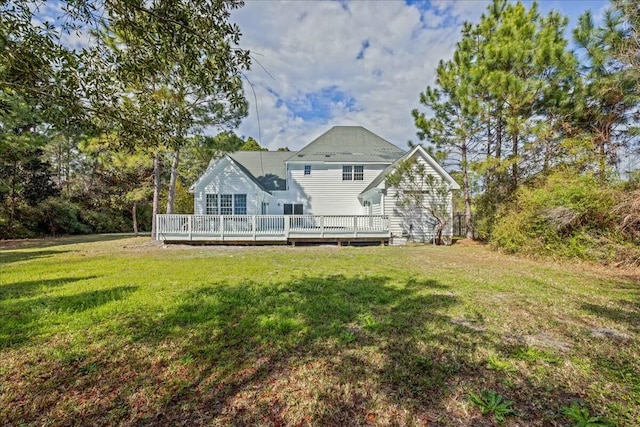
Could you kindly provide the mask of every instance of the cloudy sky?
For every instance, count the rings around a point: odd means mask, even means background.
[[[299,149],[334,125],[361,125],[404,149],[408,140],[417,140],[410,110],[419,107],[418,94],[434,82],[435,69],[439,61],[451,59],[463,21],[477,22],[489,2],[484,0],[416,0],[304,1],[246,0],[246,5],[231,16],[243,32],[241,47],[250,49],[255,60],[251,71],[247,73],[256,95],[246,84],[247,97],[251,106],[251,112],[237,131],[241,135],[254,137],[271,150],[286,146],[293,150]],[[569,30],[576,24],[578,16],[590,8],[598,17],[606,6],[605,0],[542,0],[538,3],[542,13],[556,9],[570,18]]]

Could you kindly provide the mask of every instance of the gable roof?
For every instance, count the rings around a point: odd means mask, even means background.
[[[359,194],[361,195],[377,187],[385,180],[386,176],[390,173],[402,162],[412,157],[417,153],[420,153],[434,170],[440,174],[445,181],[449,183],[450,187],[455,190],[460,189],[459,184],[426,152],[422,146],[418,145],[387,167]]]
[[[288,162],[322,161],[327,162],[351,162],[355,163],[364,162],[392,163],[406,152],[361,126],[335,126],[317,138],[301,150],[289,157]]]
[[[294,152],[287,152],[247,151],[240,151],[227,154],[237,165],[241,167],[248,176],[254,180],[257,184],[266,191],[282,191],[286,189],[286,166],[285,162]]]

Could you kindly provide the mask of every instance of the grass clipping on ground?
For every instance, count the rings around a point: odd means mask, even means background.
[[[391,247],[197,247],[157,245],[142,238],[85,238],[21,242],[0,247],[0,425],[37,425],[345,425],[572,425],[572,414],[581,414],[616,425],[640,425],[640,279],[638,272],[536,262],[498,254],[478,245]],[[485,396],[489,410],[471,396]]]

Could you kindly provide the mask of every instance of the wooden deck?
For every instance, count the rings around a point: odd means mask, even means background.
[[[169,243],[228,244],[283,244],[335,242],[342,244],[374,242],[387,243],[390,237],[388,216],[325,216],[303,215],[158,215],[156,239]]]

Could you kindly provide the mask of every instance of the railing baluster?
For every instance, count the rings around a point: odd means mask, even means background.
[[[210,238],[223,240],[240,239],[244,236],[248,239],[258,240],[259,236],[269,236],[280,238],[288,238],[293,234],[326,238],[334,236],[349,236],[356,237],[366,235],[384,234],[389,237],[390,219],[385,215],[181,215],[156,215],[156,239],[181,240],[194,240]]]

